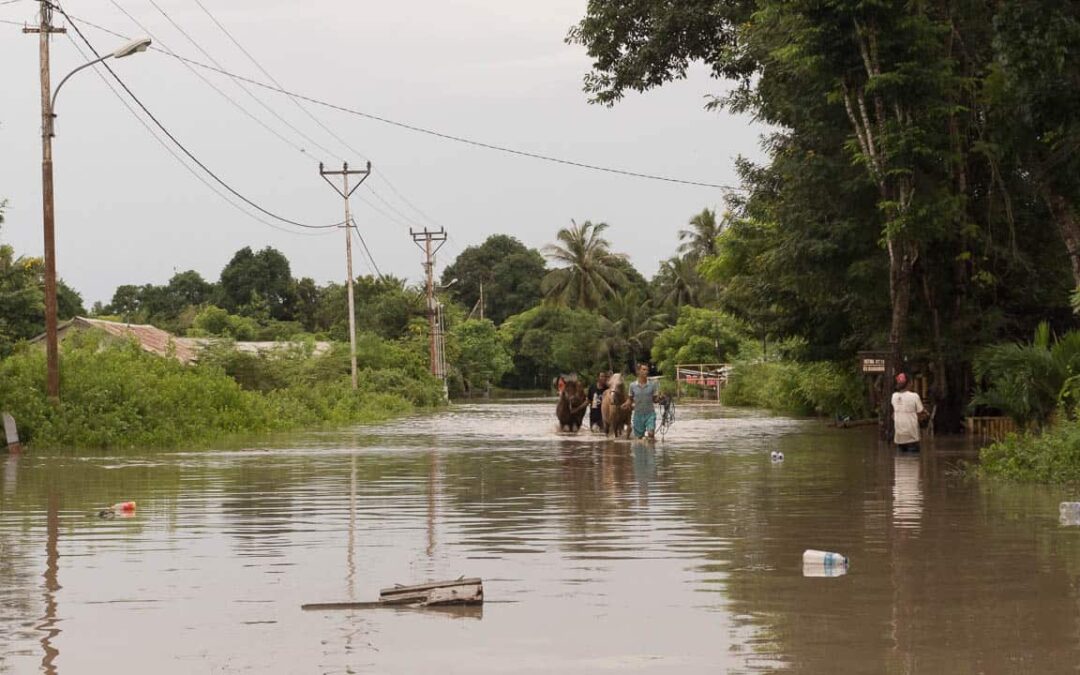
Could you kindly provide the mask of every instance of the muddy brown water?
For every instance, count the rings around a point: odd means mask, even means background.
[[[1076,672],[1080,659],[1080,530],[1057,525],[1057,503],[1075,495],[1068,488],[1020,487],[959,478],[952,469],[976,450],[955,438],[928,444],[921,456],[899,456],[877,443],[871,430],[831,430],[820,423],[706,406],[680,406],[678,420],[663,443],[608,442],[594,436],[555,434],[552,401],[470,404],[381,426],[295,436],[249,447],[216,451],[98,453],[88,457],[38,452],[4,460],[0,492],[0,673],[700,673],[704,672],[1029,673]],[[477,610],[300,611],[301,603],[376,599],[380,587],[462,575],[483,577],[488,604]],[[853,561],[847,575],[834,578],[804,577],[800,556],[805,547],[843,552]],[[104,520],[89,515],[94,508],[128,499],[139,502],[135,518]],[[782,465],[768,459],[773,449],[786,453]]]

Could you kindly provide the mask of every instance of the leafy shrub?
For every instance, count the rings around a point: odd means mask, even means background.
[[[861,384],[854,371],[829,362],[800,363],[791,361],[737,362],[721,395],[725,404],[761,407],[780,412],[805,415],[816,414],[857,417],[866,413]]]
[[[62,401],[57,407],[49,404],[44,393],[45,355],[43,350],[27,348],[0,363],[0,409],[12,412],[27,443],[45,447],[197,446],[231,434],[270,432],[333,424],[371,422],[407,412],[417,402],[427,405],[441,401],[441,391],[434,380],[419,381],[401,371],[385,375],[365,375],[364,386],[354,392],[336,364],[330,376],[318,374],[333,360],[308,359],[307,366],[288,358],[270,367],[286,385],[259,390],[245,389],[217,363],[188,366],[144,352],[133,343],[110,344],[89,331],[64,340],[62,355]],[[305,375],[295,379],[289,368]]]
[[[1004,439],[982,449],[980,453],[980,472],[987,475],[1016,481],[1053,483],[1080,482],[1080,423],[1068,421],[1042,431],[1009,435]]]
[[[1019,428],[1047,425],[1059,405],[1067,405],[1069,413],[1076,405],[1080,379],[1080,332],[1071,331],[1056,339],[1052,337],[1049,325],[1044,322],[1038,326],[1032,343],[1007,343],[992,345],[981,350],[974,359],[974,370],[977,379],[985,385],[973,398],[972,405],[982,405],[997,409],[1014,420]]]

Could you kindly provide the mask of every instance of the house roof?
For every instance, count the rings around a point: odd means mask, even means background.
[[[186,344],[168,332],[151,325],[124,323],[84,317],[76,317],[58,326],[58,332],[62,335],[69,330],[98,329],[116,338],[127,339],[134,339],[144,351],[163,357],[172,356],[183,363],[191,363],[196,359],[198,350],[192,345]],[[45,333],[32,338],[31,342],[44,341]]]
[[[61,336],[68,330],[98,329],[120,339],[134,339],[144,351],[163,357],[172,357],[185,364],[190,364],[197,360],[200,351],[211,344],[225,341],[221,338],[198,338],[178,337],[153,325],[124,323],[84,317],[76,317],[59,325],[57,330]],[[237,351],[256,354],[285,349],[294,343],[286,342],[238,342],[232,343]],[[313,351],[314,355],[321,355],[331,348],[331,342],[316,342]],[[45,333],[34,337],[30,342],[34,343],[44,341]]]

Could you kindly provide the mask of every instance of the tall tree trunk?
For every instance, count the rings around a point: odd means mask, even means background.
[[[1050,188],[1044,188],[1044,198],[1061,233],[1069,258],[1076,286],[1080,288],[1080,223],[1072,206],[1066,198],[1053,192]]]
[[[913,270],[917,255],[917,246],[913,243],[891,239],[887,242],[890,264],[890,285],[891,319],[889,334],[889,357],[886,361],[886,368],[884,389],[881,405],[881,427],[884,438],[892,439],[893,425],[891,399],[891,392],[897,374],[903,369],[903,350],[910,305]]]

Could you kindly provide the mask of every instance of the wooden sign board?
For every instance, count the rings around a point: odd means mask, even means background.
[[[886,360],[882,358],[863,357],[861,361],[861,369],[863,373],[884,373],[886,369]]]

